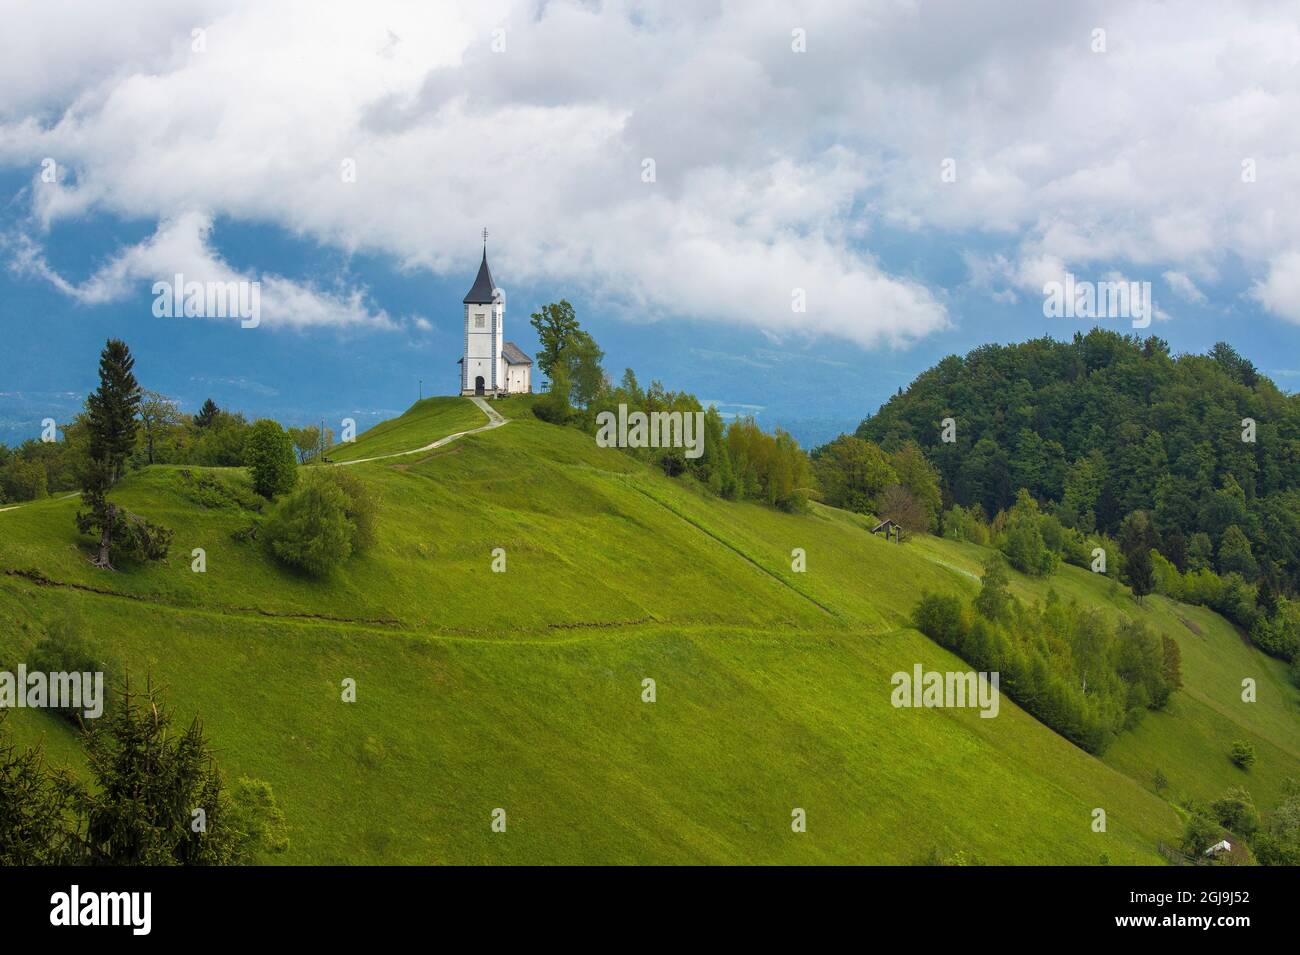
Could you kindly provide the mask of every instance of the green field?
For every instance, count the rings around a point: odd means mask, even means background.
[[[236,533],[253,523],[247,477],[240,470],[152,467],[129,475],[115,495],[123,503],[176,530],[169,560],[109,573],[90,567],[72,523],[77,501],[44,501],[0,515],[0,663],[17,664],[53,618],[74,611],[93,640],[138,674],[149,671],[182,717],[201,713],[225,772],[270,780],[291,825],[289,863],[647,863],[918,862],[936,848],[999,863],[1160,863],[1157,842],[1177,842],[1183,824],[1169,797],[1214,798],[1230,785],[1246,784],[1262,809],[1272,807],[1285,777],[1300,776],[1300,697],[1278,662],[1262,656],[1216,614],[1151,597],[1139,607],[1121,587],[1069,566],[1046,582],[1014,577],[1021,599],[1043,598],[1048,588],[1111,612],[1141,616],[1181,645],[1185,688],[1098,759],[1069,744],[1004,698],[997,719],[980,719],[976,710],[894,709],[889,702],[894,671],[968,669],[907,623],[923,589],[974,594],[983,553],[975,546],[922,537],[899,547],[869,535],[865,518],[819,506],[806,516],[714,499],[571,430],[536,421],[523,398],[496,404],[511,423],[417,455],[354,465],[381,502],[379,545],[322,582],[288,573]],[[426,399],[347,449],[347,460],[404,450],[486,423],[468,399]],[[6,724],[24,742],[43,740],[53,761],[79,766],[79,748],[65,725],[41,711],[16,710]],[[1226,759],[1234,738],[1254,740],[1260,759],[1247,774]],[[1258,680],[1259,702],[1240,703],[1242,677]],[[343,679],[357,680],[358,703],[340,702]],[[207,573],[190,572],[192,548],[206,550]],[[490,832],[490,813],[506,808],[507,833]],[[807,810],[808,832],[791,832],[793,808]],[[807,551],[807,572],[791,571],[792,549]],[[1107,833],[1092,832],[1092,811],[1106,809]],[[644,678],[656,680],[657,702],[641,702]],[[1153,792],[1156,767],[1171,780],[1164,797]],[[507,553],[506,573],[491,572],[494,548]]]
[[[332,462],[343,462],[398,453],[427,445],[444,436],[479,427],[484,423],[484,414],[470,401],[455,401],[438,398],[430,398],[419,401],[399,417],[381,423],[358,436],[354,442],[341,443],[329,449],[327,456]]]

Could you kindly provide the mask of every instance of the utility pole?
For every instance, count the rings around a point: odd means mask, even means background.
[[[421,401],[423,396],[422,393],[422,378],[419,378],[419,398]]]

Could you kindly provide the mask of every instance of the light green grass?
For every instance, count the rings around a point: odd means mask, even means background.
[[[418,402],[399,417],[380,423],[357,437],[354,442],[337,444],[329,449],[326,455],[329,460],[337,462],[349,461],[395,453],[426,446],[448,435],[479,427],[488,422],[484,414],[470,399],[457,397],[431,397]]]
[[[983,554],[978,548],[925,537],[900,547],[867,534],[864,518],[821,507],[801,516],[710,498],[578,433],[536,421],[525,398],[496,405],[512,422],[425,454],[352,466],[382,501],[379,544],[322,583],[290,574],[234,534],[254,519],[239,506],[201,508],[182,469],[154,468],[129,476],[117,496],[177,532],[169,560],[108,575],[89,566],[71,521],[76,502],[49,502],[0,515],[0,571],[31,571],[60,585],[0,575],[0,651],[7,660],[24,655],[43,623],[74,605],[111,653],[163,682],[181,715],[202,714],[227,772],[271,780],[293,828],[291,862],[915,862],[935,847],[1005,863],[1157,863],[1156,842],[1176,840],[1182,826],[1174,809],[1151,791],[1150,773],[1159,764],[1178,791],[1209,799],[1240,778],[1265,806],[1285,775],[1300,775],[1295,749],[1297,696],[1281,673],[1213,614],[1152,599],[1140,608],[1121,589],[1070,567],[1048,583],[1015,578],[1021,599],[1041,599],[1048,585],[1109,612],[1142,614],[1181,643],[1187,685],[1167,714],[1152,714],[1101,761],[1077,749],[1005,700],[996,720],[963,711],[893,709],[889,701],[893,671],[966,667],[908,626],[910,611],[924,589],[973,594]],[[22,741],[47,736],[52,758],[78,763],[67,729],[45,714],[20,711],[10,723]],[[1224,689],[1244,667],[1260,673],[1260,702],[1244,712]],[[1223,739],[1255,738],[1261,759],[1249,775],[1227,764]],[[507,834],[490,833],[489,814],[499,805],[509,813]],[[794,806],[808,810],[808,834],[789,830]],[[208,573],[189,571],[193,547],[207,550]],[[358,682],[357,704],[339,701],[341,679]],[[247,484],[241,471],[210,473],[234,489]],[[641,680],[657,681],[658,702],[641,703]],[[1106,809],[1108,833],[1092,833],[1091,812]],[[807,573],[791,571],[792,549],[807,551]],[[508,572],[492,573],[493,548],[506,550]]]

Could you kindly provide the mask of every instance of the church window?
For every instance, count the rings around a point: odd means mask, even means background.
[[[480,329],[485,327],[486,316],[481,313],[475,315],[475,327]]]

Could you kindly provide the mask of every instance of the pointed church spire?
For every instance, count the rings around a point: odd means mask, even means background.
[[[486,228],[482,231],[484,244],[482,261],[473,286],[463,300],[463,304],[493,304],[493,293],[495,286],[486,259],[486,243],[488,232]]]

